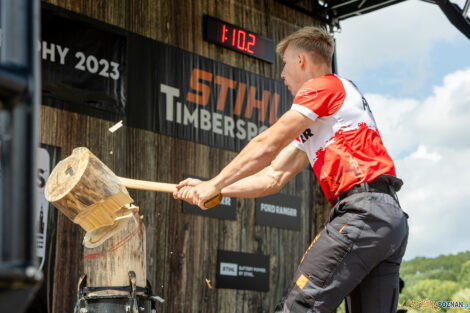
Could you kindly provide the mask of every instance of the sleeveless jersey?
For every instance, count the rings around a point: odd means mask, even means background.
[[[394,165],[383,144],[374,119],[366,100],[352,82],[333,74],[327,75],[309,80],[300,88],[295,97],[291,109],[299,112],[312,120],[311,125],[297,138],[291,144],[306,153],[312,166],[314,172],[329,202],[333,205],[337,197],[354,186],[365,182],[369,182],[383,174],[396,175]]]

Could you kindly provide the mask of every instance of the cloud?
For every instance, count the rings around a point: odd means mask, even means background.
[[[428,150],[426,146],[422,145],[420,145],[416,151],[410,155],[410,158],[415,159],[429,160],[435,162],[436,162],[442,159],[442,155],[436,152],[428,152]]]
[[[441,86],[434,87],[434,96],[425,100],[417,115],[415,128],[421,140],[426,140],[428,143],[441,148],[445,147],[449,147],[460,150],[470,148],[469,132],[470,112],[470,69],[465,71],[458,71],[444,78],[444,84]]]
[[[419,100],[402,98],[401,99],[379,94],[365,94],[378,125],[383,141],[388,149],[390,155],[394,158],[400,158],[404,152],[406,155],[412,150],[416,148],[417,143],[415,138],[413,137],[408,125],[413,124],[412,116],[420,104]]]
[[[365,94],[375,117],[385,145],[395,161],[398,176],[406,182],[399,194],[403,209],[409,214],[410,235],[408,247],[405,258],[409,259],[418,256],[434,256],[462,251],[470,249],[470,237],[467,230],[470,220],[470,131],[466,128],[470,127],[470,68],[447,75],[444,79],[442,85],[433,87],[434,93],[422,101],[409,98],[402,98],[373,94]]]
[[[337,53],[338,61],[341,65],[340,71],[355,80],[360,78],[372,68],[378,68],[395,63],[400,64],[403,68],[396,67],[396,71],[408,72],[407,66],[412,66],[414,74],[412,78],[404,76],[402,79],[410,78],[407,84],[415,84],[427,76],[427,67],[431,66],[429,56],[432,49],[437,43],[457,41],[460,35],[447,19],[438,6],[418,0],[414,1],[406,1],[366,15],[351,18],[341,22],[342,32],[335,35],[337,42]]]

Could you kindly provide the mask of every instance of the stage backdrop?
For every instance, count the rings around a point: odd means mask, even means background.
[[[186,175],[210,178],[217,174],[251,138],[268,127],[290,107],[291,97],[280,79],[281,61],[277,56],[272,64],[203,41],[203,16],[207,14],[274,40],[274,44],[299,27],[319,23],[311,18],[273,1],[162,1],[79,1],[51,0],[43,2],[41,51],[43,76],[43,104],[41,112],[41,143],[59,151],[62,158],[69,155],[74,147],[86,146],[118,175],[132,178],[176,183]],[[328,215],[329,207],[310,169],[306,169],[282,189],[280,197],[295,199],[295,204],[276,206],[268,199],[260,200],[258,214],[255,208],[256,201],[231,198],[224,200],[230,214],[198,214],[166,194],[141,191],[130,191],[144,218],[147,234],[147,276],[155,293],[167,301],[157,308],[162,312],[271,312],[286,290],[302,255]],[[45,280],[32,312],[72,312],[75,303],[78,279],[83,270],[82,230],[53,208],[53,212],[43,212],[42,222],[47,233],[41,246],[44,262]],[[267,218],[262,215],[287,214],[293,222],[284,228],[273,216]],[[124,126],[113,133],[107,129],[121,119]],[[230,278],[227,271],[237,265],[239,279]],[[223,272],[220,264],[230,264]],[[212,282],[211,289],[205,279]]]

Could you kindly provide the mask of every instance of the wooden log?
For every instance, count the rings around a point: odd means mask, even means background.
[[[113,224],[117,216],[115,213],[125,205],[133,202],[126,189],[121,183],[118,177],[102,162],[92,153],[87,148],[81,147],[73,150],[70,156],[58,163],[52,172],[46,185],[45,194],[46,199],[50,202],[70,219],[75,223],[79,224],[86,231],[91,231],[100,227]]]
[[[101,245],[108,239],[112,237],[117,233],[126,227],[130,219],[136,210],[138,212],[139,207],[131,205],[127,205],[120,210],[116,212],[117,217],[114,224],[108,226],[104,226],[89,232],[87,232],[82,242],[82,245],[87,248],[95,248]]]
[[[129,286],[129,271],[134,271],[136,275],[136,285],[139,287],[146,287],[146,244],[145,227],[138,213],[138,209],[134,207],[129,210],[129,215],[123,215],[114,225],[95,230],[86,234],[83,242],[84,246],[84,272],[87,276],[87,287],[114,287]],[[130,294],[126,291],[104,290],[87,294],[90,296],[99,295]]]

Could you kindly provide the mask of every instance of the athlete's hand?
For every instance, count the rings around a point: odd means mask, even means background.
[[[192,178],[188,178],[176,184],[176,189],[173,193],[173,197],[176,199],[180,199],[186,201],[191,204],[196,204],[193,198],[194,196],[193,191],[194,193],[193,187],[196,185],[200,184],[202,181],[198,179]]]
[[[194,186],[200,184],[202,181],[198,179],[194,178],[187,178],[177,184],[176,186],[177,190],[178,190],[184,187],[185,186]]]
[[[214,184],[212,180],[208,181],[206,181],[199,184],[194,187],[193,188],[193,200],[195,200],[196,204],[203,210],[207,210],[206,206],[205,208],[205,203],[210,200],[217,196],[221,193],[221,190]]]
[[[173,196],[176,199],[180,199],[185,201],[189,203],[190,204],[197,204],[197,199],[195,199],[194,194],[194,187],[192,186],[184,186],[174,191]]]
[[[176,199],[180,199],[192,204],[198,205],[202,210],[208,210],[205,206],[206,202],[212,199],[220,194],[220,189],[216,187],[212,181],[202,181],[198,179],[192,178],[188,178],[184,180],[177,184],[176,189],[173,193],[173,197]]]

